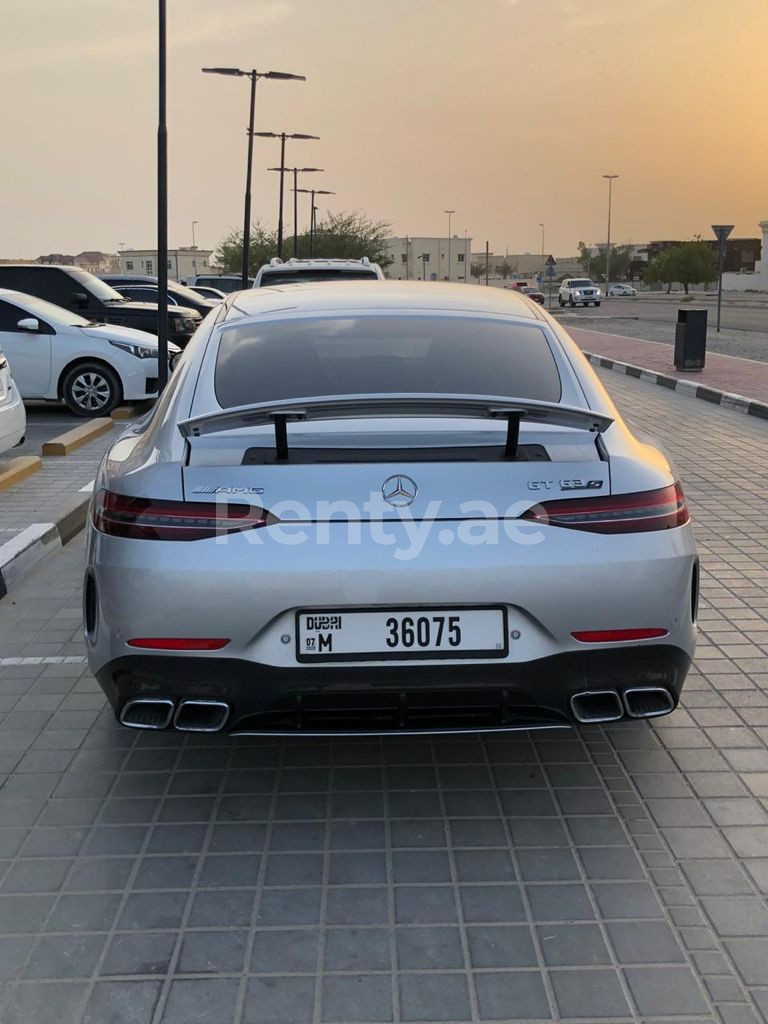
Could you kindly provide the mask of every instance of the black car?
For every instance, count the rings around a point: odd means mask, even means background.
[[[149,276],[111,274],[113,275],[100,275],[100,279],[108,284],[130,301],[157,303],[158,287],[157,278]],[[194,309],[204,318],[219,302],[204,298],[185,286],[169,280],[167,287],[169,308],[181,306]]]
[[[98,322],[116,324],[158,334],[158,308],[156,303],[130,302],[97,276],[76,267],[32,264],[0,264],[0,287],[8,288],[41,298]],[[169,307],[168,321],[170,341],[183,347],[201,322],[200,313],[190,307]]]

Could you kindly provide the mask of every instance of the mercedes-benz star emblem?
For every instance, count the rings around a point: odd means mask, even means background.
[[[418,487],[414,480],[408,476],[401,474],[396,474],[387,478],[382,485],[382,494],[385,501],[393,507],[405,507],[411,505],[417,497]]]

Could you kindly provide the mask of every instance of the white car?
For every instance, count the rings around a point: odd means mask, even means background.
[[[560,286],[558,300],[560,307],[569,306],[574,307],[578,305],[589,306],[592,302],[596,306],[600,306],[603,295],[600,289],[591,279],[582,278],[565,279]]]
[[[253,283],[254,288],[285,284],[330,281],[361,281],[384,280],[384,275],[379,265],[370,261],[366,256],[361,259],[333,259],[325,258],[307,259],[291,258],[284,262],[280,257],[276,257],[260,268]]]
[[[156,397],[158,383],[158,338],[143,331],[117,325],[95,323],[75,313],[36,297],[12,290],[0,288],[0,345],[12,367],[16,386],[23,399],[63,400],[73,413],[80,416],[106,416],[123,400],[134,401]],[[169,360],[173,361],[181,350],[169,342]]]
[[[23,402],[18,389],[12,377],[9,362],[0,348],[0,455],[16,446],[23,440],[26,428],[26,417]]]
[[[627,284],[617,283],[610,286],[608,293],[609,297],[637,297],[637,290],[633,287]]]

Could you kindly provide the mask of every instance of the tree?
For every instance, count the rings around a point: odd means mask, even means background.
[[[669,292],[672,282],[678,282],[683,285],[685,293],[689,294],[689,286],[695,284],[705,284],[715,279],[717,272],[717,261],[714,253],[707,243],[698,238],[666,249],[657,254],[649,264],[644,276],[647,283],[667,283]]]
[[[390,234],[390,225],[382,221],[374,222],[358,211],[328,214],[317,222],[311,253],[319,258],[337,258],[358,259],[364,256],[384,267],[393,262],[386,245]],[[249,256],[249,273],[253,275],[264,264],[277,255],[277,232],[269,231],[257,222],[251,229]],[[242,265],[242,231],[231,230],[215,251],[215,261],[226,273],[239,273]],[[309,257],[310,245],[309,231],[305,231],[298,235],[298,257],[303,258]],[[284,249],[285,259],[293,254],[293,238],[289,228],[285,233]]]
[[[670,249],[660,251],[649,263],[644,272],[643,278],[646,284],[667,284],[667,292],[671,291],[671,285],[674,279],[674,271],[669,257]]]
[[[579,262],[585,273],[595,280],[605,280],[606,272],[606,244],[598,245],[596,253],[581,240],[578,244],[579,254]],[[617,246],[611,246],[610,257],[610,274],[612,282],[628,279],[634,247],[630,244]]]
[[[470,270],[471,276],[479,281],[480,278],[485,276],[486,268],[486,264],[483,262],[471,263]]]
[[[496,273],[500,275],[503,280],[507,280],[513,272],[514,268],[507,260],[505,260],[495,266]]]

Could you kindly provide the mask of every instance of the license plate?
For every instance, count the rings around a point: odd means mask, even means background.
[[[473,657],[502,658],[508,654],[506,612],[503,608],[475,608],[397,609],[388,608],[361,611],[335,610],[297,612],[297,660],[304,662],[328,660],[406,660]]]

